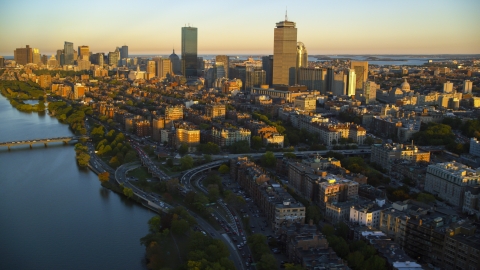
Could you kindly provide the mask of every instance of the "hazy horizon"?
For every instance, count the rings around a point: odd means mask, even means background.
[[[0,55],[11,56],[16,48],[21,48],[28,44],[33,48],[38,48],[41,54],[51,55],[63,47],[65,41],[73,42],[75,50],[80,45],[88,45],[93,53],[114,51],[117,46],[128,45],[130,55],[169,55],[174,48],[177,54],[181,54],[181,27],[188,25],[198,27],[198,53],[203,55],[216,54],[239,55],[273,55],[273,35],[275,23],[285,19],[285,10],[288,9],[288,20],[295,22],[298,30],[297,40],[304,43],[310,55],[391,55],[480,54],[480,17],[474,12],[480,9],[480,1],[427,0],[421,1],[407,0],[399,2],[374,0],[364,1],[347,0],[343,1],[261,1],[245,0],[239,5],[226,5],[224,1],[181,1],[177,2],[163,1],[96,1],[86,0],[81,3],[54,0],[38,2],[30,0],[19,0],[1,2],[2,15],[0,19],[0,31],[2,35],[0,46]]]

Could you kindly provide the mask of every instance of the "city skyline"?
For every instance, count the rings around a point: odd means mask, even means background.
[[[82,7],[92,6],[85,11],[77,8],[74,3],[58,1],[48,1],[49,5],[40,5],[36,2],[25,0],[3,2],[1,6],[4,14],[0,19],[0,29],[3,37],[0,46],[0,55],[11,56],[14,49],[29,46],[40,50],[41,54],[53,55],[67,41],[74,43],[74,48],[86,44],[93,53],[114,51],[117,46],[128,45],[130,54],[148,54],[169,55],[174,49],[181,54],[181,27],[192,26],[198,28],[198,54],[273,54],[273,30],[277,22],[284,20],[285,10],[288,9],[288,19],[296,23],[298,31],[297,40],[304,43],[310,55],[319,54],[473,54],[480,53],[480,18],[474,12],[480,9],[480,2],[471,0],[459,1],[404,1],[400,4],[381,1],[344,1],[340,2],[314,1],[305,1],[300,5],[294,1],[261,2],[243,1],[241,6],[232,7],[220,1],[184,1],[177,3],[162,1],[137,1],[133,7],[130,2],[104,1],[99,2],[85,1]]]

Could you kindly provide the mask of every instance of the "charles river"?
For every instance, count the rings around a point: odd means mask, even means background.
[[[154,213],[125,199],[109,190],[102,188],[96,174],[88,170],[82,170],[77,167],[73,145],[52,144],[46,148],[41,144],[37,144],[31,149],[27,146],[16,146],[10,151],[3,147],[0,150],[0,270],[45,269],[147,269],[143,261],[145,250],[138,240],[148,232],[147,222]],[[67,136],[73,135],[67,125],[61,124],[54,118],[44,114],[19,112],[11,106],[6,98],[0,95],[0,142]]]

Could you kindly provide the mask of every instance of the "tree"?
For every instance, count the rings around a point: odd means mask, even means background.
[[[188,155],[184,156],[185,157],[180,158],[181,169],[183,170],[187,170],[193,167],[194,163],[194,161],[192,157]]]
[[[230,169],[229,166],[228,166],[224,164],[222,164],[219,168],[219,170],[218,171],[223,174],[229,173]]]
[[[251,147],[256,150],[258,150],[263,146],[263,142],[261,137],[259,136],[252,136],[251,141]]]
[[[294,153],[288,152],[286,152],[283,154],[285,158],[287,158],[296,159],[297,157]]]
[[[166,188],[169,193],[173,194],[177,194],[179,185],[179,181],[178,178],[172,178],[166,182]]]
[[[349,254],[348,255],[347,257],[348,265],[354,269],[366,269],[364,268],[363,267],[364,261],[364,257],[361,252],[357,251],[354,252]]]
[[[417,201],[418,201],[429,204],[435,202],[436,200],[434,196],[430,194],[424,193],[419,193],[417,197]]]
[[[124,187],[123,190],[123,194],[129,198],[131,198],[132,197],[134,193],[132,189],[130,188]]]
[[[121,165],[121,164],[117,157],[115,156],[111,158],[109,162],[109,163],[112,167],[116,168]]]
[[[153,216],[148,222],[149,226],[149,231],[152,233],[156,233],[160,232],[161,224],[161,220],[160,216],[156,215],[157,216]]]
[[[257,264],[257,269],[261,270],[265,270],[276,269],[278,268],[276,259],[275,258],[273,255],[274,254],[263,254],[261,257],[260,261]]]
[[[276,163],[276,158],[273,152],[267,151],[263,156],[262,154],[261,161],[263,166],[270,167],[274,167]]]
[[[322,229],[322,233],[326,236],[328,237],[329,236],[334,235],[335,231],[335,228],[331,225],[330,225],[326,224],[328,225],[324,225]]]
[[[250,146],[248,141],[247,140],[244,140],[236,142],[230,146],[230,149],[231,153],[237,154],[246,153],[250,152]]]
[[[305,221],[308,222],[311,220],[313,221],[313,224],[318,224],[321,219],[322,219],[322,215],[319,207],[315,205],[309,205],[306,209],[306,216]]]
[[[104,183],[109,181],[109,176],[110,178],[109,172],[105,172],[107,171],[100,173],[99,172],[98,177],[100,181],[100,182]]]
[[[366,145],[371,145],[375,143],[375,140],[371,137],[369,136],[365,138],[364,143]]]
[[[178,150],[179,154],[183,156],[184,155],[188,153],[189,148],[187,144],[186,143],[182,143]]]
[[[166,162],[166,165],[170,167],[173,167],[174,166],[173,159],[169,158],[168,158]]]
[[[212,156],[207,154],[205,155],[204,156],[204,160],[207,164],[208,163],[212,161]]]
[[[220,197],[220,193],[218,185],[214,184],[208,186],[208,197],[210,202],[212,203],[217,201]]]
[[[171,228],[171,232],[178,235],[186,233],[190,226],[189,225],[187,221],[183,219],[175,219],[172,221]]]

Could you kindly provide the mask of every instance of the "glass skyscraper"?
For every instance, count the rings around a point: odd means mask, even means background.
[[[182,62],[182,72],[185,77],[196,77],[197,75],[198,64],[197,63],[197,50],[198,32],[197,28],[193,27],[182,27],[182,44],[181,42],[182,50],[181,54]]]
[[[71,42],[66,42],[65,40],[64,47],[64,64],[67,65],[73,65],[74,63],[74,52],[73,43]]]

